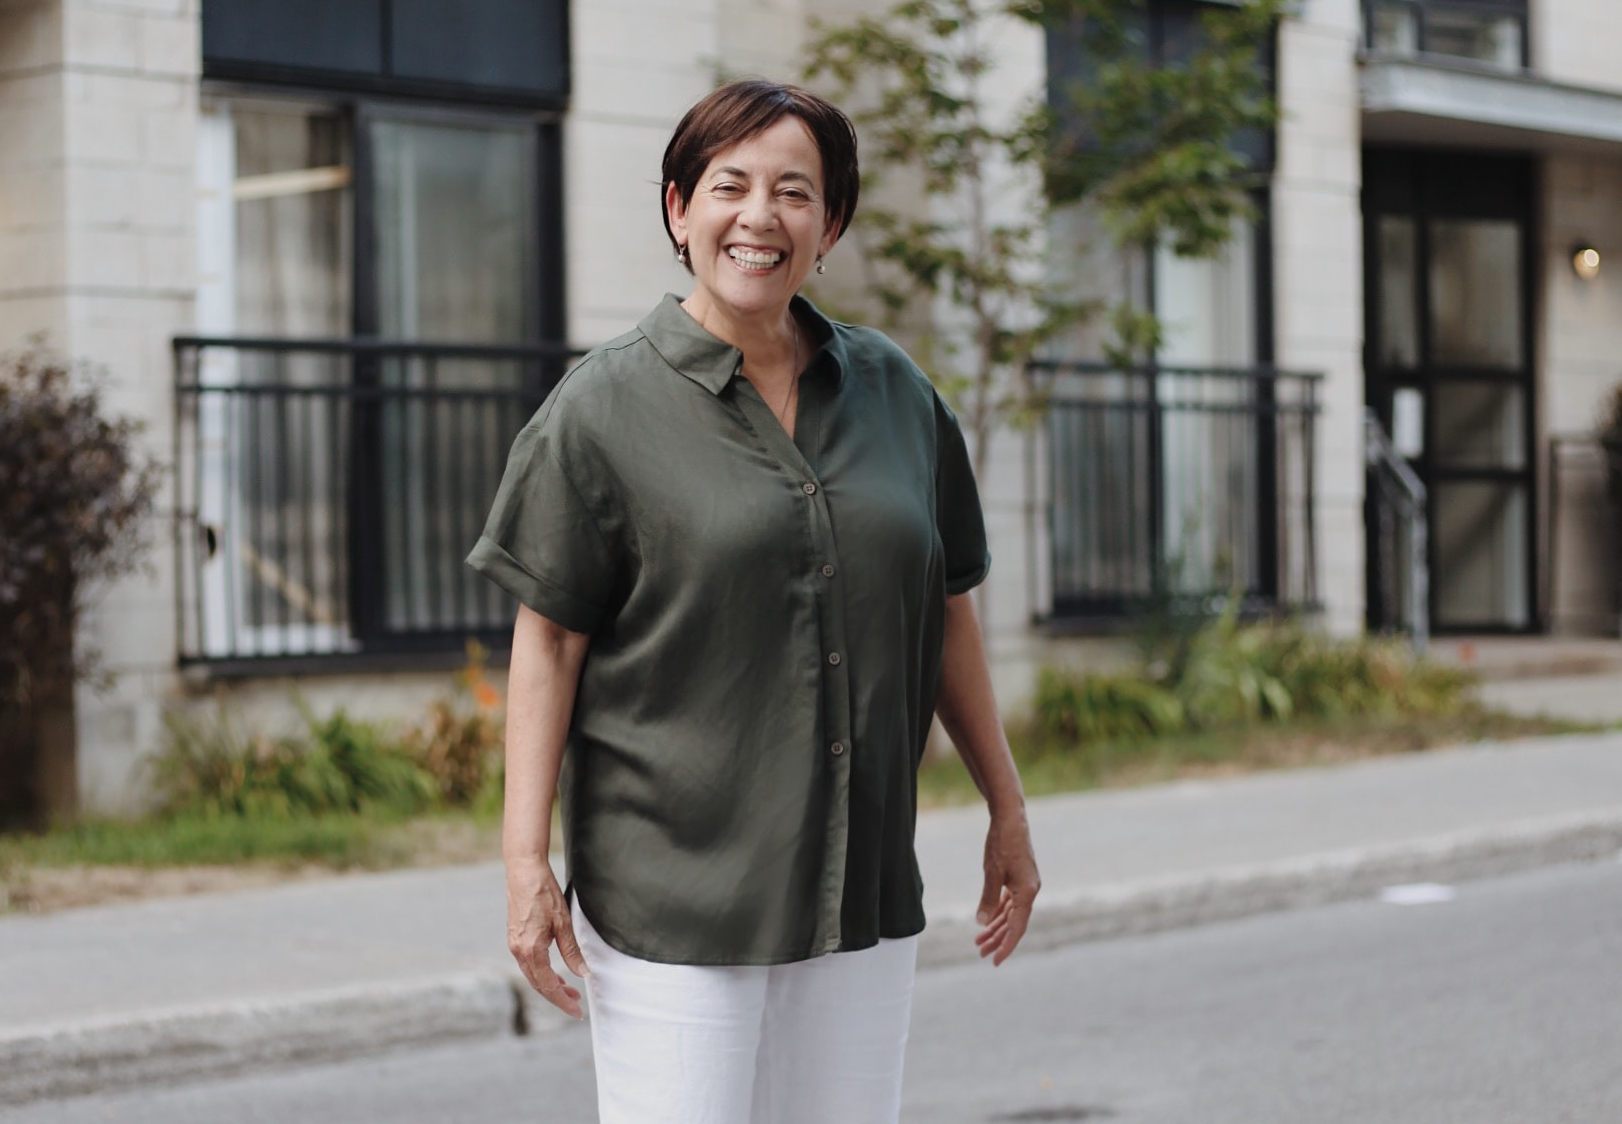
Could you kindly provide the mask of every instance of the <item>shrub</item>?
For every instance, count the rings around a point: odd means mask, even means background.
[[[456,675],[451,693],[432,702],[426,724],[407,736],[411,752],[434,779],[441,799],[451,807],[487,807],[493,802],[499,806],[504,736],[501,693],[484,676],[489,651],[475,641],[468,642],[466,667]]]
[[[191,720],[172,714],[166,717],[167,741],[153,765],[153,778],[160,809],[166,815],[281,819],[335,813],[364,812],[406,816],[427,810],[437,799],[437,786],[405,746],[390,738],[381,726],[352,719],[342,709],[323,720],[305,710],[306,729],[301,735],[276,738],[241,732],[222,705],[213,720]]]
[[[150,514],[160,477],[158,468],[134,447],[140,424],[128,419],[106,417],[101,400],[102,379],[82,368],[53,358],[37,344],[0,362],[0,520],[0,703],[24,704],[95,669],[94,654],[74,644],[74,627],[86,593],[94,582],[132,571],[140,560],[140,522]]]
[[[157,466],[136,449],[137,422],[106,416],[101,398],[102,377],[81,366],[55,359],[36,341],[27,350],[0,358],[0,548],[0,819],[39,816],[45,797],[37,791],[43,751],[39,722],[46,708],[62,705],[72,683],[98,671],[97,657],[74,635],[85,597],[97,582],[134,570],[141,554],[141,524],[151,511],[160,476]]]
[[[1142,738],[1179,732],[1185,725],[1184,708],[1176,696],[1154,681],[1137,674],[1091,675],[1075,676],[1044,668],[1039,674],[1034,708],[1037,731],[1043,738],[1068,743],[1087,741]]]
[[[1365,716],[1450,716],[1467,706],[1475,680],[1472,674],[1417,658],[1399,641],[1372,638],[1334,639],[1294,621],[1241,625],[1232,606],[1199,628],[1144,645],[1136,667],[1119,673],[1076,675],[1045,669],[1039,674],[1033,721],[1040,738],[1071,744],[1151,737],[1293,721],[1341,720]]]

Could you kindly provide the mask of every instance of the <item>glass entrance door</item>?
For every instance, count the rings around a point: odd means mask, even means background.
[[[1364,163],[1367,254],[1366,392],[1369,404],[1429,489],[1431,620],[1441,631],[1524,631],[1535,627],[1532,445],[1533,437],[1529,291],[1531,164],[1526,159],[1368,149]],[[1379,565],[1379,551],[1370,550],[1370,565]]]

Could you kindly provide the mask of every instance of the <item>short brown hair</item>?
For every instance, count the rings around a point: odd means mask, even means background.
[[[667,185],[674,183],[684,207],[688,205],[705,170],[719,152],[766,131],[784,116],[795,116],[805,124],[821,157],[825,204],[830,223],[836,223],[840,237],[846,232],[856,208],[859,186],[856,130],[847,116],[831,103],[799,87],[761,79],[744,79],[725,84],[694,105],[679,122],[664,152],[660,190],[662,216],[673,247],[679,248],[663,203]]]

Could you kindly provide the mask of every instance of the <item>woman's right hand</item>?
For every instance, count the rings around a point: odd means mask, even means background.
[[[580,990],[568,984],[554,968],[549,952],[555,943],[565,965],[577,976],[584,978],[590,974],[574,933],[568,903],[547,859],[509,860],[506,865],[508,909],[508,947],[527,980],[544,999],[576,1019],[583,1018]]]

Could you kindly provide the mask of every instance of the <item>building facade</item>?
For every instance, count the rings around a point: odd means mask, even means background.
[[[113,407],[147,422],[146,440],[174,474],[152,538],[152,571],[103,592],[84,628],[118,678],[111,690],[78,692],[75,764],[80,805],[120,809],[139,801],[141,760],[161,743],[164,708],[206,706],[219,691],[245,711],[285,709],[289,678],[312,705],[414,713],[474,636],[497,645],[513,610],[461,568],[513,432],[578,349],[616,335],[687,278],[671,260],[658,213],[658,160],[672,124],[723,73],[790,74],[812,10],[826,20],[867,6],[768,0],[550,2],[383,0],[0,0],[0,347],[42,331],[52,348],[108,367]],[[996,562],[985,604],[1001,694],[1017,704],[1037,663],[1074,651],[1067,637],[1119,630],[1168,572],[1193,592],[1238,588],[1260,605],[1309,607],[1340,632],[1407,621],[1414,594],[1387,539],[1366,464],[1368,411],[1427,493],[1431,620],[1439,631],[1616,631],[1615,550],[1589,434],[1596,405],[1622,376],[1622,75],[1606,55],[1622,19],[1600,0],[1304,0],[1280,29],[1272,61],[1283,116],[1257,167],[1259,215],[1217,263],[1089,249],[1056,222],[1051,254],[1094,279],[1109,276],[1151,301],[1170,329],[1153,371],[1100,371],[1083,339],[1051,376],[1074,392],[1032,435],[999,437],[984,481]],[[996,82],[1009,100],[1040,95],[1055,44],[1027,28],[1000,39]],[[1147,7],[1167,37],[1216,3],[1152,0]],[[829,258],[833,277],[858,273],[848,244]],[[1575,250],[1597,251],[1598,274],[1578,276]]]

